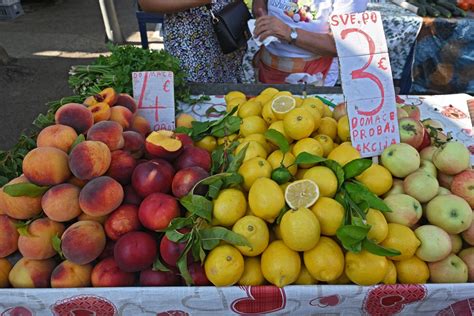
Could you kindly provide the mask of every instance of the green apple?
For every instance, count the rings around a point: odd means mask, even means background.
[[[418,222],[422,215],[422,207],[420,203],[414,198],[408,195],[404,194],[394,194],[385,198],[384,201],[387,205],[393,212],[385,212],[384,214],[386,218],[389,223],[395,223],[411,227]]]
[[[440,261],[427,263],[430,271],[430,278],[433,283],[466,283],[468,280],[468,268],[466,264],[461,258],[454,254],[450,254],[449,256]]]
[[[426,216],[430,224],[438,226],[451,234],[457,234],[462,232],[471,226],[473,216],[472,211],[468,203],[464,199],[452,194],[450,195],[445,195],[437,196],[428,203],[426,209]]]
[[[439,186],[437,179],[430,174],[422,170],[419,170],[407,176],[404,180],[404,189],[405,193],[411,196],[417,200],[422,203],[428,202],[437,195]]]
[[[460,235],[456,234],[449,234],[450,240],[451,240],[452,248],[451,252],[455,254],[456,254],[461,251],[463,245],[463,241]]]
[[[423,159],[421,159],[420,168],[417,170],[422,171],[424,171],[431,175],[435,178],[437,178],[437,170],[435,166],[431,161]]]
[[[434,262],[439,261],[443,259],[449,255],[452,251],[452,247],[451,240],[448,233],[447,233],[442,229],[436,226],[432,225],[423,225],[414,230],[416,237],[421,241],[421,244],[417,250],[416,253],[417,256],[424,261],[429,262]]]
[[[459,256],[464,262],[467,265],[468,269],[468,281],[470,282],[474,282],[474,247],[470,247],[470,248],[463,249],[459,254]]]
[[[420,158],[423,160],[427,160],[431,162],[434,152],[439,148],[433,145],[430,145],[430,146],[423,148],[420,152]]]
[[[432,160],[436,167],[442,172],[448,175],[455,175],[470,167],[470,153],[466,146],[463,143],[455,141],[450,141],[440,146],[437,151],[435,151],[433,155]]]
[[[383,195],[383,198],[385,198],[391,195],[396,194],[403,194],[405,193],[403,187],[403,180],[395,178],[393,178],[393,181],[391,189]]]
[[[400,143],[398,144],[393,144],[386,148],[383,152],[381,156],[381,161],[383,165],[391,172],[393,176],[400,178],[404,178],[405,177],[419,168],[420,164],[420,157],[418,151],[413,147],[408,144],[404,143]]]

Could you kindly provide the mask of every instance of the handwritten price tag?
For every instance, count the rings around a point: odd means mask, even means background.
[[[175,130],[174,81],[173,72],[167,71],[147,71],[145,72],[132,72],[132,78],[134,99],[136,100],[138,108],[137,112],[148,120],[153,130]]]
[[[381,18],[379,12],[367,11],[363,13],[343,14],[336,14],[331,16],[330,21],[331,30],[334,35],[340,63],[342,85],[347,104],[352,143],[359,151],[363,157],[369,157],[381,154],[383,150],[391,144],[400,142],[399,135],[395,94],[387,46]]]

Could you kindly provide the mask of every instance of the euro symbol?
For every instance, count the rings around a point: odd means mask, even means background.
[[[166,80],[166,81],[163,86],[163,90],[166,92],[169,92],[170,91],[169,88],[170,80]]]
[[[387,70],[387,68],[384,64],[384,62],[386,59],[386,57],[382,57],[379,62],[378,64],[378,68],[382,69],[383,70]]]

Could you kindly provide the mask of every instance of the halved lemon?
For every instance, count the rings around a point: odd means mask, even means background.
[[[272,102],[271,108],[277,119],[282,120],[286,113],[287,113],[296,107],[296,101],[294,97],[286,95],[283,95],[276,97]]]
[[[289,207],[293,209],[304,208],[308,208],[312,206],[318,200],[319,196],[319,188],[317,184],[313,181],[308,179],[303,179],[301,180],[295,181],[290,184],[286,187],[285,194],[285,200]]]

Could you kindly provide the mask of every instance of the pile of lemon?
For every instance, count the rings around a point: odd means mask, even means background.
[[[236,154],[248,145],[244,160],[238,172],[243,178],[242,188],[230,188],[222,190],[213,202],[212,225],[228,227],[245,237],[252,247],[223,244],[213,249],[206,258],[204,266],[207,277],[215,286],[273,284],[279,287],[291,284],[307,285],[322,282],[333,284],[347,284],[351,282],[362,285],[382,283],[392,284],[397,281],[397,275],[410,283],[423,283],[423,279],[413,279],[411,271],[417,271],[417,262],[403,262],[403,255],[418,247],[417,240],[401,231],[397,224],[388,224],[380,210],[370,209],[367,215],[367,223],[372,226],[368,237],[385,246],[401,250],[396,266],[392,260],[363,251],[357,254],[344,251],[336,237],[336,232],[343,222],[345,211],[342,205],[334,199],[338,186],[336,175],[328,167],[308,164],[295,165],[295,157],[304,152],[334,160],[343,165],[360,157],[359,152],[351,146],[348,116],[333,117],[333,111],[317,97],[300,98],[286,91],[281,92],[274,88],[267,88],[254,98],[247,99],[243,93],[236,91],[228,93],[225,97],[228,112],[238,106],[236,113],[242,120],[239,133],[216,139],[210,135],[195,144],[211,152],[219,144],[239,140]],[[374,164],[357,178],[376,194],[381,196],[392,187],[392,177],[389,171],[382,166]],[[290,142],[290,151],[285,154],[265,137],[265,132],[271,129],[279,131]],[[290,182],[279,184],[272,177],[272,170],[285,166],[292,175]],[[285,206],[290,209],[281,218],[278,224],[276,220]]]

